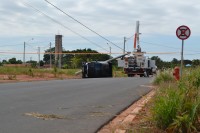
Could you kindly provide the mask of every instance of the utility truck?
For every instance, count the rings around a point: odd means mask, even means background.
[[[140,36],[139,29],[139,21],[137,21],[136,24],[136,31],[134,41],[134,51],[130,54],[124,57],[125,58],[118,59],[118,67],[123,67],[125,75],[126,73],[128,77],[132,77],[136,75],[139,75],[141,77],[149,77],[149,75],[152,75],[157,72],[156,71],[157,67],[155,63],[155,60],[151,60],[151,59],[145,56],[145,52],[142,52],[139,42],[139,34]],[[136,49],[136,45],[137,43],[137,47]]]

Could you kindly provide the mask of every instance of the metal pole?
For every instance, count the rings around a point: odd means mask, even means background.
[[[110,48],[110,59],[111,57],[111,46]]]
[[[126,37],[124,37],[124,45],[123,54],[125,54],[125,49]]]
[[[180,76],[182,79],[183,67],[183,56],[184,44],[184,40],[182,40],[182,45],[181,58],[181,63]]]
[[[52,68],[52,56],[51,58],[52,54],[51,51],[52,53],[51,48],[51,41],[50,44],[50,68]]]
[[[40,47],[38,47],[38,62],[39,60],[38,65],[39,63],[38,67],[40,68]]]
[[[25,65],[25,43],[24,41],[24,47],[23,58],[23,62]]]

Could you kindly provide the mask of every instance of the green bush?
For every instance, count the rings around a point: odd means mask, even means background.
[[[168,76],[163,76],[163,75],[159,77],[162,82],[157,82],[160,84],[160,88],[156,94],[156,96],[154,100],[154,105],[152,108],[153,117],[158,127],[163,129],[167,129],[169,133],[170,132],[172,132],[189,133],[195,131],[198,129],[200,129],[199,125],[199,121],[198,119],[200,115],[200,69],[198,68],[187,73],[185,72],[180,82],[168,82],[169,80],[171,78],[165,78]],[[168,84],[168,86],[165,84],[167,80]]]
[[[171,72],[167,71],[166,72],[162,72],[156,76],[153,82],[154,84],[158,85],[162,83],[169,82],[171,82],[175,81],[175,80]]]
[[[165,87],[158,91],[154,101],[155,103],[152,110],[153,112],[153,116],[157,126],[162,129],[166,129],[173,121],[174,118],[175,120],[178,111],[180,108],[182,103],[182,97],[178,91],[176,90],[178,89],[170,86],[165,86]]]
[[[31,68],[29,68],[28,73],[29,76],[34,77],[34,74]]]

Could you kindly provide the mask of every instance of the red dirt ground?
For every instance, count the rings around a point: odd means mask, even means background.
[[[5,83],[20,82],[24,82],[39,81],[43,81],[50,80],[61,79],[65,80],[63,79],[78,79],[82,77],[80,76],[72,76],[60,75],[56,77],[52,74],[43,74],[45,75],[32,76],[34,77],[27,75],[0,75],[0,83]]]

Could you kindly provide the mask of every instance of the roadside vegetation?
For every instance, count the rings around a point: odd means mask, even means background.
[[[1,66],[0,69],[0,80],[17,80],[18,78],[19,77],[25,75],[29,76],[31,78],[45,78],[43,79],[52,78],[57,78],[61,79],[66,78],[78,76],[75,73],[81,69],[60,69],[56,68],[48,69],[41,69],[29,67],[5,67]]]
[[[38,73],[48,73],[52,74],[56,73],[60,74],[64,74],[72,76],[75,75],[75,72],[81,69],[60,69],[56,68],[56,70],[54,69],[40,69],[28,67],[2,67],[4,66],[0,67],[0,74],[4,74],[19,75],[23,74],[25,75],[29,75],[31,76]]]
[[[127,74],[124,73],[123,68],[119,68],[114,66],[113,69],[113,77],[127,77]]]
[[[200,75],[200,68],[196,68],[194,69],[185,69],[183,77],[180,81],[175,81],[172,74],[172,71],[168,71],[162,72],[155,77],[154,82],[156,86],[156,92],[155,96],[151,100],[145,108],[146,112],[140,112],[145,114],[139,116],[137,124],[130,124],[129,131],[127,132],[141,132],[139,131],[145,132],[174,133],[193,133],[200,132]]]

